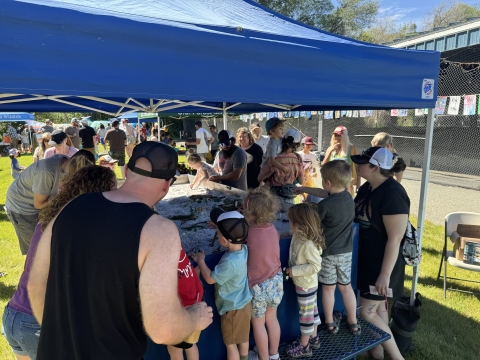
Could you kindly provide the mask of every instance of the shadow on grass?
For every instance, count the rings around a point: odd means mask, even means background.
[[[17,286],[15,285],[6,285],[2,282],[0,280],[0,300],[8,300],[12,297],[16,290]]]
[[[434,256],[438,256],[440,260],[440,256],[443,252],[443,245],[441,249],[435,249],[427,247],[422,247],[422,252],[424,252]]]
[[[463,292],[468,292],[472,291],[479,292],[479,288],[480,284],[470,283],[472,285],[468,285],[468,281],[466,284],[462,284],[462,280],[455,280],[447,279],[447,291],[448,293],[448,288],[452,287],[457,290],[461,290]],[[437,281],[437,278],[429,277],[419,277],[419,283],[426,286],[431,286],[436,287],[443,290],[443,279],[441,276]],[[409,275],[405,275],[405,280],[412,281],[412,277]],[[480,300],[480,295],[470,294],[469,295],[476,297]],[[442,274],[443,276],[443,271]]]

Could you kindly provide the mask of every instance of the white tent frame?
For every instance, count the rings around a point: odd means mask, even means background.
[[[103,113],[115,117],[120,117],[132,112],[155,112],[159,113],[187,106],[191,106],[210,109],[220,111],[223,115],[224,129],[227,129],[227,111],[241,104],[241,101],[228,106],[224,101],[222,107],[217,107],[203,104],[205,101],[188,101],[164,99],[157,99],[151,98],[148,105],[143,104],[142,102],[131,97],[124,102],[113,101],[94,96],[84,96],[56,95],[50,96],[34,94],[29,94],[24,98],[16,98],[19,96],[24,96],[24,94],[0,94],[0,104],[8,104],[22,102],[44,100],[49,100],[88,110]],[[422,246],[425,219],[427,195],[433,136],[434,120],[435,120],[434,109],[430,108],[428,111],[424,151],[424,155],[421,184],[417,228],[417,233],[419,238],[420,246]],[[115,105],[120,108],[114,113],[84,105],[72,102],[73,98],[86,99],[99,102],[104,104]],[[417,290],[420,265],[414,267],[413,271],[411,295],[410,299],[413,306]],[[302,105],[272,104],[260,104],[263,105],[285,111],[290,111]],[[159,128],[160,128],[160,115],[157,119]],[[319,126],[319,136],[321,136],[321,126]]]

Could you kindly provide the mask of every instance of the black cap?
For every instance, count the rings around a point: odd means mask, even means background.
[[[171,147],[165,144],[152,141],[146,141],[134,147],[132,156],[129,160],[128,165],[128,169],[133,172],[143,176],[160,179],[170,179],[175,178],[178,161],[178,156],[175,150]],[[151,172],[141,169],[135,167],[135,163],[139,158],[144,158],[148,160],[152,166],[152,170]]]
[[[224,143],[228,143],[230,139],[231,140],[235,140],[235,139],[232,134],[229,130],[223,130],[218,133],[218,138],[219,142]]]
[[[202,127],[202,122],[200,121],[196,121],[195,124],[196,125],[200,127]]]
[[[211,221],[215,224],[221,233],[227,240],[233,244],[246,244],[246,239],[248,236],[248,231],[249,227],[244,217],[237,211],[224,212],[221,208],[216,208],[211,211],[210,216]]]
[[[67,135],[66,133],[60,130],[56,130],[52,132],[51,136],[51,140],[49,141],[49,145],[52,146],[53,146],[59,145],[66,139]]]
[[[209,125],[209,128],[215,128],[217,127],[213,124]]]

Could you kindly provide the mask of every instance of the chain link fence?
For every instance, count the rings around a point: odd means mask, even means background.
[[[443,172],[480,176],[480,108],[479,104],[480,84],[480,45],[473,46],[442,53],[442,59],[439,71],[438,96],[447,97],[444,112],[435,116],[431,162],[431,169]],[[424,151],[427,117],[426,111],[417,109],[400,110],[400,116],[392,116],[391,110],[361,111],[332,111],[333,115],[330,119],[322,111],[308,117],[293,117],[294,113],[282,113],[286,129],[293,127],[299,130],[306,136],[311,136],[319,146],[315,150],[328,149],[333,130],[340,125],[347,127],[351,142],[360,152],[371,146],[371,139],[379,132],[386,132],[393,136],[395,149],[409,167],[422,168]],[[238,128],[250,126],[251,122],[259,122],[265,136],[265,125],[268,113],[251,114],[249,121],[240,121],[238,116],[228,117],[227,127],[235,137]],[[465,95],[475,95],[476,101],[472,115],[465,115]],[[461,96],[457,115],[448,114],[452,96]],[[210,124],[215,123],[219,132],[223,129],[223,118],[202,119],[205,129]],[[184,121],[184,130],[195,132],[194,120]]]

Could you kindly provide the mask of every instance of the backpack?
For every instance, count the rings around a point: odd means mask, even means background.
[[[402,253],[403,258],[406,264],[410,266],[414,266],[418,265],[421,261],[422,257],[420,245],[417,232],[415,227],[410,223],[410,220],[408,220],[406,230],[401,243],[400,249]],[[385,233],[372,221],[370,221],[371,225],[380,233]]]

